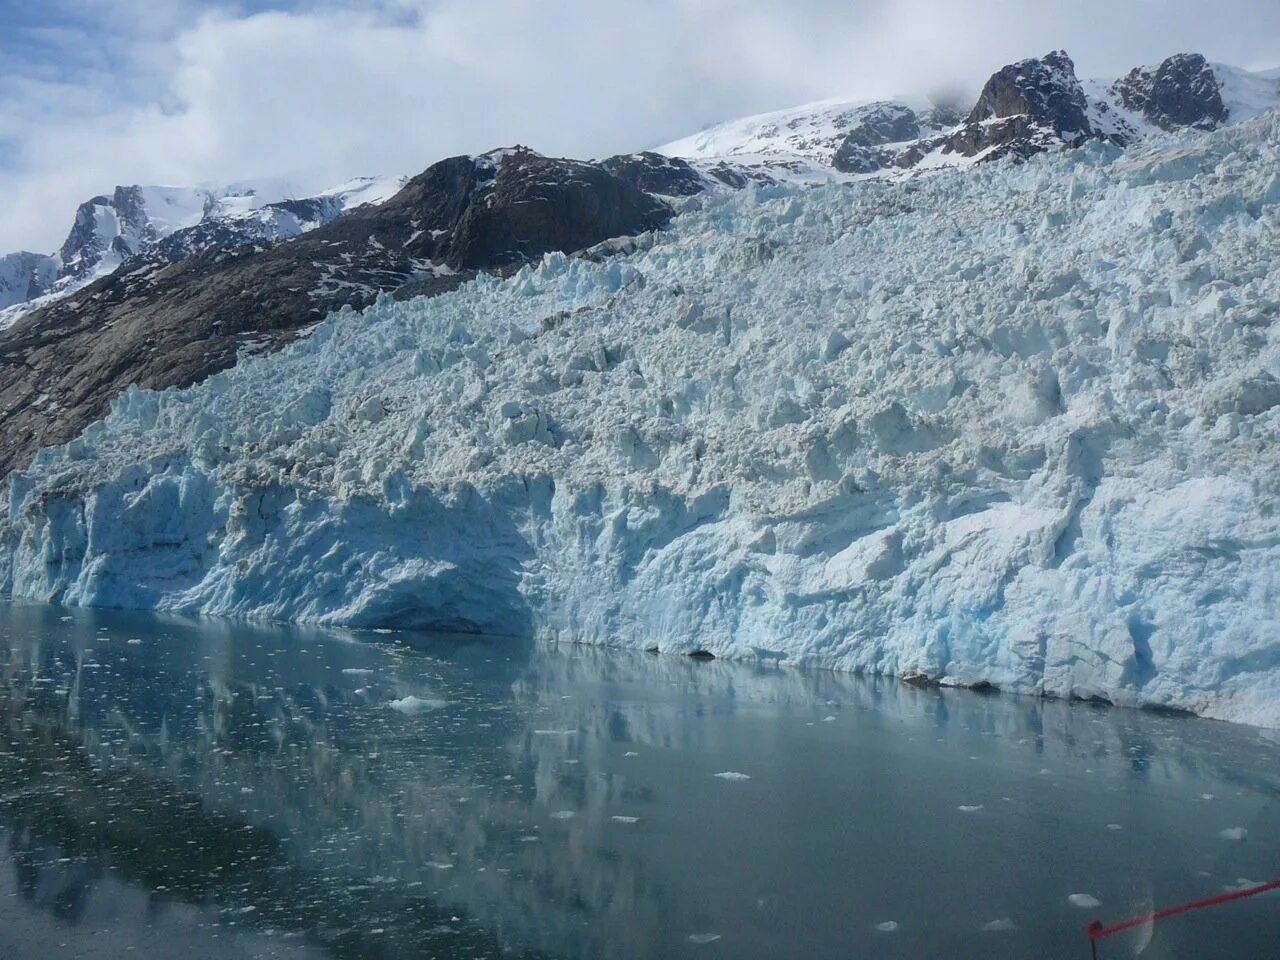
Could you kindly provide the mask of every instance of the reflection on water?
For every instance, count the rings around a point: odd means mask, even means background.
[[[680,660],[589,648],[538,648],[514,640],[333,634],[32,607],[0,608],[0,955],[13,956],[366,957],[1085,957],[1084,923],[1096,914],[1107,920],[1280,874],[1280,746],[1265,732],[1129,711],[914,688],[842,675]],[[1171,922],[1156,930],[1143,957],[1269,956],[1280,937],[1280,898],[1265,897]],[[1104,946],[1104,956],[1133,956],[1145,933]]]

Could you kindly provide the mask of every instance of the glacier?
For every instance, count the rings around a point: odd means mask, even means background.
[[[15,599],[372,627],[456,629],[810,665],[1162,708],[1280,727],[1280,114],[1270,113],[1236,126],[1122,150],[1102,141],[1016,165],[989,164],[892,183],[760,186],[687,198],[671,227],[573,258],[554,254],[506,279],[482,277],[447,295],[341,311],[281,354],[253,357],[191,389],[122,394],[109,417],[6,480],[0,524],[0,592]]]

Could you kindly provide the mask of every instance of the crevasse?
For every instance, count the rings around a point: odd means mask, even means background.
[[[13,598],[354,625],[468,629],[928,676],[948,682],[1184,708],[1212,716],[1280,727],[1280,256],[1280,120],[1273,114],[1217,133],[1159,143],[1125,155],[1102,143],[1015,167],[996,165],[889,185],[760,188],[692,199],[672,227],[603,262],[554,255],[506,280],[482,278],[449,295],[336,314],[286,352],[250,359],[190,390],[123,394],[108,418],[9,479],[0,535],[0,582]]]

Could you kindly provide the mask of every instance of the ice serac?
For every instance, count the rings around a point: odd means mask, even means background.
[[[462,628],[911,675],[952,683],[1188,709],[1211,716],[1280,726],[1280,269],[1280,117],[1274,115],[1125,152],[1109,142],[907,182],[805,190],[783,184],[696,195],[668,228],[610,246],[617,257],[551,255],[504,278],[484,275],[440,297],[377,301],[361,313],[343,311],[279,354],[253,357],[191,389],[123,393],[108,418],[9,477],[0,575],[15,598],[346,624]],[[436,172],[463,181],[478,169],[470,160]]]
[[[660,227],[672,217],[672,208],[597,164],[543,157],[527,149],[510,149],[476,157],[455,157],[433,165],[381,204],[360,204],[339,217],[277,244],[235,243],[206,235],[228,229],[229,220],[207,221],[171,234],[146,254],[80,291],[28,315],[0,335],[0,473],[27,461],[40,446],[67,441],[106,413],[112,400],[129,385],[157,388],[194,383],[235,363],[241,351],[273,349],[292,341],[336,308],[368,306],[383,291],[417,294],[452,288],[481,269],[503,270],[552,250],[575,250]],[[237,237],[278,217],[330,216],[351,191],[341,191],[310,204],[280,203],[258,208],[231,225]]]

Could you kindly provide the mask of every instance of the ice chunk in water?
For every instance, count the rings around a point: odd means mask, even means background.
[[[874,929],[879,932],[889,933],[897,931],[899,927],[899,925],[897,921],[890,920],[877,923],[874,925]]]
[[[1083,909],[1089,909],[1101,906],[1101,901],[1090,894],[1084,893],[1074,893],[1068,896],[1068,901],[1074,906]]]
[[[442,709],[448,705],[447,701],[435,699],[425,699],[410,695],[399,699],[390,701],[388,706],[392,709],[405,714],[414,714],[432,710]]]
[[[1219,835],[1222,839],[1232,841],[1242,841],[1247,838],[1248,833],[1247,829],[1242,827],[1232,827],[1220,831]]]
[[[687,937],[688,941],[695,944],[707,944],[721,939],[721,935],[714,933],[699,933],[697,934],[692,934]]]
[[[714,774],[714,777],[729,781],[744,781],[752,778],[748,775],[743,773],[732,771],[727,771]]]
[[[1009,918],[1001,918],[989,922],[983,925],[981,929],[986,932],[1012,932],[1018,929],[1015,923]]]

